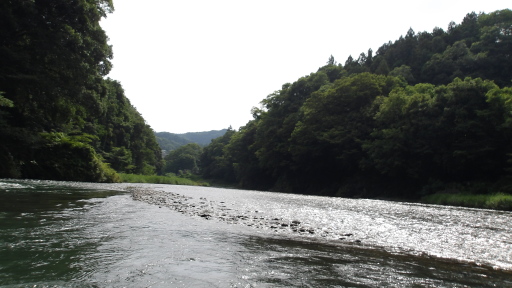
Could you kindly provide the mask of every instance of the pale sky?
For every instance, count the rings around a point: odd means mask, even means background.
[[[336,61],[343,64],[349,55],[356,59],[370,48],[375,52],[382,44],[396,40],[411,28],[416,32],[426,31],[431,32],[436,25],[446,31],[450,20],[460,24],[467,13],[474,11],[487,13],[512,7],[509,0],[468,1],[438,0],[431,1],[371,0],[364,1],[318,0],[313,1],[287,0],[259,1],[191,0],[114,0],[115,12],[100,22],[109,37],[114,50],[113,69],[108,76],[121,82],[126,95],[152,128],[157,132],[185,133],[218,130],[231,126],[236,130],[252,119],[251,108],[260,106],[259,102],[288,82],[292,83],[301,77],[317,71],[333,55]]]

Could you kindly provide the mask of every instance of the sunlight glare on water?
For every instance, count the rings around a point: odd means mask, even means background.
[[[453,259],[498,267],[502,269],[512,270],[512,224],[512,213],[508,212],[421,204],[362,199],[347,199],[253,191],[243,191],[223,189],[213,189],[198,191],[190,187],[169,187],[159,187],[163,191],[175,192],[191,197],[196,200],[202,197],[215,201],[222,201],[233,210],[232,214],[251,213],[279,219],[283,222],[296,220],[313,228],[315,233],[307,236],[330,240],[359,240],[364,245],[383,247],[390,251],[406,252],[420,255],[424,254],[444,258]],[[278,233],[290,232],[287,228]],[[343,236],[351,233],[350,237]],[[243,197],[238,195],[243,192]]]
[[[512,287],[510,244],[511,214],[504,212],[388,202],[384,201],[344,199],[198,187],[144,184],[136,186],[144,192],[156,191],[153,196],[136,201],[125,191],[133,189],[133,184],[97,184],[0,180],[0,287],[305,287]]]

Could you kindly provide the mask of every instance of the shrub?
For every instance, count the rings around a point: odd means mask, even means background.
[[[501,210],[512,211],[512,195],[503,193],[485,194],[467,194],[459,193],[455,194],[443,193],[437,193],[435,194],[429,195],[422,198],[422,202],[431,204],[448,205],[468,207],[475,208],[483,208],[488,209]]]

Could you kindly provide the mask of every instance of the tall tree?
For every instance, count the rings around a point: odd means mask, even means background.
[[[196,143],[189,143],[174,150],[169,153],[165,158],[166,163],[164,169],[163,173],[169,172],[177,174],[184,171],[189,171],[193,173],[198,173],[200,164],[200,156],[202,152],[202,149],[200,145]]]
[[[0,177],[20,177],[49,178],[62,180],[115,181],[116,177],[105,161],[110,161],[117,170],[141,172],[158,171],[161,158],[159,149],[151,129],[126,98],[119,83],[105,78],[111,67],[112,50],[105,33],[99,24],[100,19],[114,10],[112,0],[51,0],[0,1],[0,91],[4,92],[2,100],[10,105],[0,105],[0,150],[5,164],[0,169]],[[58,160],[59,155],[67,157]]]
[[[331,181],[336,178],[338,182],[352,176],[358,169],[359,163],[363,156],[362,144],[373,128],[373,102],[379,96],[385,96],[395,87],[401,83],[397,78],[364,73],[337,80],[331,88],[325,91],[314,93],[310,99],[305,103],[302,109],[303,116],[301,121],[297,123],[292,135],[292,145],[290,149],[297,164],[305,173],[313,176],[307,179],[317,182]]]
[[[0,86],[7,98],[16,103],[17,111],[16,120],[30,123],[43,129],[81,129],[83,124],[84,112],[81,106],[89,108],[97,108],[102,91],[101,83],[103,78],[111,69],[112,48],[107,44],[107,37],[99,24],[100,19],[113,10],[112,2],[103,0],[86,0],[74,1],[56,0],[54,1],[2,1],[0,11],[0,18],[3,23],[0,26],[0,66],[4,68],[0,73]]]

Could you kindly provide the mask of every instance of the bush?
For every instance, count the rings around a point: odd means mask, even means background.
[[[120,176],[122,182],[129,183],[143,183],[166,184],[179,185],[202,186],[209,186],[209,184],[202,182],[194,181],[190,179],[180,177],[170,174],[167,176],[149,175],[127,174],[121,173]]]
[[[448,205],[468,207],[475,208],[481,208],[499,210],[512,211],[512,195],[503,193],[487,194],[467,194],[459,193],[455,194],[443,193],[438,193],[429,195],[422,198],[422,202],[431,204]]]
[[[26,178],[35,178],[68,181],[97,182],[120,182],[120,176],[107,163],[103,162],[103,158],[99,155],[89,143],[95,136],[88,135],[72,136],[65,135],[64,133],[41,133],[44,145],[43,145],[35,151],[34,160],[29,163],[25,164],[24,170]]]

